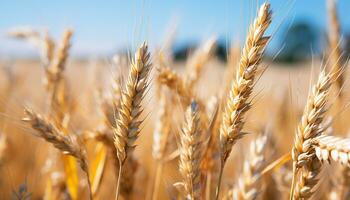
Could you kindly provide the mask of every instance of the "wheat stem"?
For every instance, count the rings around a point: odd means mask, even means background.
[[[120,185],[122,173],[122,167],[123,167],[122,163],[118,158],[119,162],[119,168],[117,182],[116,191],[115,200],[118,200],[119,198],[120,189]]]

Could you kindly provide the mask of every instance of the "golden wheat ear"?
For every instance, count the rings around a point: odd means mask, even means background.
[[[219,190],[220,190],[222,174],[224,166],[232,150],[233,146],[244,134],[242,130],[244,123],[244,114],[250,109],[251,105],[250,97],[255,83],[256,76],[258,72],[258,67],[262,59],[262,56],[270,37],[264,36],[265,32],[271,23],[272,12],[269,3],[264,3],[260,8],[258,14],[253,23],[250,27],[246,39],[240,58],[239,67],[237,71],[235,80],[232,83],[227,100],[223,100],[227,103],[224,107],[224,111],[220,128],[220,142],[221,164],[218,187],[216,193],[216,199],[219,199]]]
[[[11,30],[7,32],[7,36],[13,38],[26,41],[27,42],[34,46],[39,50],[42,62],[45,69],[49,66],[53,58],[54,49],[55,47],[55,43],[48,33],[48,31],[40,31],[33,29],[35,28],[27,27],[18,27],[16,28]]]
[[[249,153],[243,164],[243,173],[240,175],[237,186],[233,189],[231,198],[238,199],[258,199],[258,196],[262,194],[264,186],[263,182],[264,180],[261,175],[261,173],[264,168],[266,163],[265,152],[267,148],[267,140],[268,138],[266,134],[261,134],[255,139],[250,143]]]
[[[291,198],[296,199],[305,198],[307,199],[312,197],[314,193],[314,188],[318,181],[317,177],[321,170],[321,164],[316,157],[315,153],[315,149],[312,145],[313,139],[321,135],[325,130],[324,126],[322,125],[325,118],[325,115],[329,108],[327,105],[328,97],[330,92],[330,88],[336,77],[334,73],[327,73],[323,70],[320,74],[317,83],[313,86],[308,98],[302,117],[297,129],[292,151],[293,169],[293,178],[291,190]],[[300,176],[297,178],[299,170],[301,170]],[[295,181],[297,185],[294,185]]]
[[[190,103],[193,96],[193,92],[192,92],[191,88],[187,87],[186,81],[178,74],[174,71],[167,67],[161,67],[163,68],[159,68],[158,75],[157,80],[158,78],[159,83],[166,85],[169,88],[176,93],[180,97],[182,105],[186,106]]]
[[[139,118],[142,112],[141,102],[144,97],[149,84],[149,74],[151,69],[150,56],[147,44],[143,42],[143,45],[138,49],[132,62],[130,70],[126,84],[123,89],[122,94],[119,105],[120,107],[118,117],[116,123],[116,127],[114,131],[114,143],[117,150],[117,155],[119,160],[123,162],[126,158],[128,153],[134,149],[135,144],[134,144],[139,135],[140,131],[140,126],[142,122]]]
[[[179,165],[179,170],[183,177],[183,183],[186,193],[186,198],[193,199],[200,199],[202,190],[201,175],[200,164],[202,159],[203,153],[203,145],[201,131],[199,114],[198,105],[196,102],[192,102],[190,106],[187,109],[185,116],[185,122],[183,126],[181,134],[180,133],[181,139]]]
[[[232,149],[232,147],[238,139],[242,137],[242,130],[244,122],[243,117],[251,105],[249,99],[251,95],[255,80],[259,63],[261,62],[263,52],[269,40],[269,37],[265,37],[264,34],[271,22],[271,17],[272,13],[270,9],[270,4],[264,3],[260,8],[258,15],[254,22],[251,26],[242,52],[238,71],[237,72],[236,78],[232,84],[226,105],[224,108],[223,120],[220,129],[220,138],[223,162],[225,162],[229,155]]]
[[[86,174],[88,183],[90,199],[92,199],[91,188],[89,176],[88,165],[85,148],[84,150],[78,142],[78,138],[72,135],[65,135],[57,129],[54,125],[32,110],[30,109],[25,109],[26,118],[21,119],[25,122],[29,124],[33,129],[37,131],[37,136],[52,144],[56,148],[66,155],[70,155],[76,158],[79,163],[81,168]]]
[[[119,162],[119,174],[117,184],[116,199],[119,199],[120,182],[126,177],[122,174],[123,168],[122,168],[128,156],[132,155],[132,153],[135,147],[135,142],[138,138],[141,130],[140,126],[143,120],[139,119],[143,110],[141,103],[149,85],[149,76],[151,69],[150,55],[147,44],[143,43],[136,53],[130,67],[128,78],[122,92],[119,106],[119,110],[116,122],[116,127],[114,130],[114,144]],[[123,192],[124,185],[122,185],[121,192]]]
[[[208,62],[213,55],[214,52],[216,47],[217,39],[216,37],[211,37],[202,45],[196,50],[194,54],[189,60],[186,66],[187,68],[187,75],[186,79],[187,85],[191,88],[193,88],[198,81],[204,69],[204,67]]]
[[[313,140],[313,144],[317,158],[321,161],[326,161],[330,162],[332,160],[346,166],[350,167],[350,139],[348,138],[342,138],[333,136],[321,135]]]

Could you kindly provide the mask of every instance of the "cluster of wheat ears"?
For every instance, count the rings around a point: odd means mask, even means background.
[[[297,199],[350,199],[350,139],[334,136],[332,125],[336,118],[327,119],[326,115],[330,107],[330,94],[336,93],[335,101],[342,105],[342,90],[345,78],[343,74],[345,65],[340,44],[339,25],[335,10],[334,1],[330,1],[329,46],[329,62],[321,71],[316,82],[310,89],[306,104],[295,132],[294,143],[289,152],[272,159],[268,156],[274,149],[273,138],[267,129],[257,134],[244,132],[245,116],[251,110],[253,103],[253,89],[265,69],[261,63],[265,49],[271,38],[265,33],[272,21],[272,13],[269,2],[262,4],[255,19],[250,26],[242,49],[238,58],[233,58],[236,52],[230,52],[227,70],[227,87],[222,87],[216,96],[207,100],[200,98],[196,90],[204,68],[212,56],[217,39],[212,38],[199,48],[187,62],[185,76],[171,69],[167,54],[158,50],[153,56],[149,51],[147,43],[143,43],[137,50],[129,65],[129,72],[124,76],[119,73],[114,79],[109,96],[100,95],[100,108],[104,115],[103,124],[93,129],[76,134],[68,126],[74,105],[64,73],[71,44],[72,30],[65,30],[61,42],[54,41],[47,32],[28,30],[10,31],[9,36],[28,41],[37,46],[40,52],[45,78],[44,84],[47,92],[48,110],[47,114],[40,114],[30,107],[25,107],[25,117],[21,120],[34,130],[34,135],[43,139],[61,152],[56,159],[63,163],[64,181],[55,181],[55,167],[48,169],[49,177],[45,186],[44,199],[96,199],[104,174],[110,173],[116,177],[108,198],[123,199],[278,199],[284,198]],[[147,103],[143,101],[149,92],[152,84],[154,91],[153,96],[157,109],[153,132],[152,154],[155,168],[146,185],[135,178],[136,172],[142,164],[135,153],[144,122],[150,120],[144,112]],[[230,170],[242,169],[234,180],[226,180],[225,173],[231,153],[240,150],[235,148],[241,139],[250,135],[254,135],[241,163],[236,163]],[[328,185],[324,188],[322,170],[331,161],[341,163],[336,169],[341,171],[338,181]],[[164,166],[175,160],[179,177],[178,181],[166,185],[163,177]],[[96,141],[94,157],[87,154],[86,141]],[[142,185],[145,196],[135,196],[135,185]],[[110,158],[113,162],[114,169],[106,172],[105,163]],[[5,147],[3,135],[0,139],[0,153]],[[78,174],[78,167],[84,172],[85,178]],[[182,122],[173,120],[177,115],[181,116]],[[16,196],[21,199],[26,198],[22,192]],[[169,190],[167,196],[159,194],[165,190]],[[85,184],[80,184],[79,179],[86,180]],[[180,112],[173,107],[181,107]],[[332,174],[338,174],[333,169]],[[182,127],[178,131],[175,127]]]

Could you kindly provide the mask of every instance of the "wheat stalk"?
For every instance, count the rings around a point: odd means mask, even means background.
[[[49,122],[38,114],[29,109],[25,109],[26,117],[22,120],[30,124],[33,129],[37,131],[39,137],[43,138],[43,139],[52,144],[56,148],[66,155],[70,155],[76,158],[78,161],[82,170],[84,171],[87,177],[90,199],[92,199],[91,188],[89,177],[88,165],[87,162],[86,153],[84,149],[80,145],[77,140],[77,138],[72,135],[65,135],[56,128],[53,124]]]
[[[200,165],[202,157],[202,139],[198,106],[197,103],[193,101],[186,111],[185,118],[185,123],[183,126],[180,136],[181,145],[180,146],[179,170],[183,177],[183,182],[186,193],[185,196],[189,199],[200,199],[202,187]]]
[[[311,198],[314,192],[313,189],[317,182],[317,176],[321,169],[321,165],[315,155],[315,151],[312,145],[313,139],[323,133],[325,129],[322,125],[325,115],[328,109],[327,105],[327,98],[329,94],[331,86],[334,80],[334,74],[330,73],[327,75],[325,71],[321,71],[317,83],[313,87],[307,101],[301,121],[296,132],[296,135],[292,152],[293,166],[293,181],[291,189],[291,198],[298,199],[306,199]],[[296,179],[298,172],[302,167],[302,171],[299,179]],[[297,180],[297,184],[294,192],[294,180]]]

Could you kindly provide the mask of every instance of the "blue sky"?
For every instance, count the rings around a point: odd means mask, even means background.
[[[178,29],[177,36],[177,41],[187,41],[191,40],[200,41],[214,34],[223,37],[232,39],[237,38],[242,38],[247,28],[248,22],[253,18],[257,5],[261,4],[262,0],[140,0],[89,0],[62,0],[58,1],[40,0],[1,0],[0,7],[0,53],[13,52],[22,53],[35,50],[28,45],[5,38],[3,33],[10,28],[18,26],[30,25],[34,27],[47,27],[55,37],[59,37],[64,27],[71,27],[75,30],[73,54],[88,54],[103,55],[119,48],[127,47],[132,48],[141,41],[146,40],[154,46],[160,44],[166,32],[172,25],[177,24]],[[270,29],[270,33],[276,33],[275,40],[271,45],[276,45],[282,30],[294,21],[301,19],[305,19],[322,28],[326,28],[326,7],[325,0],[270,0],[274,14],[274,22]],[[350,0],[338,0],[339,13],[344,31],[350,31],[350,14],[346,13],[350,10]]]

